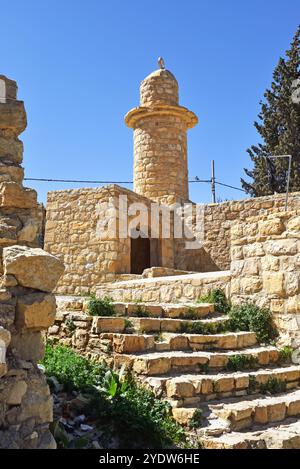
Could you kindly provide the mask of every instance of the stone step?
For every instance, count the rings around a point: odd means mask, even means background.
[[[206,436],[198,438],[202,447],[206,449],[300,449],[300,420],[288,419],[278,426],[274,425],[263,430],[248,432],[237,432],[225,433],[218,437]]]
[[[232,430],[239,431],[249,429],[256,425],[264,425],[285,420],[286,418],[300,416],[300,389],[292,392],[283,394],[276,396],[266,396],[253,399],[244,400],[239,402],[214,406],[210,406],[210,408],[217,417],[228,422],[229,428]]]
[[[115,312],[115,316],[130,316],[144,318],[152,317],[156,318],[160,317],[195,320],[203,318],[214,313],[214,305],[210,303],[196,303],[188,302],[179,304],[175,303],[156,303],[134,302],[112,302]],[[87,312],[87,308],[89,297],[56,296],[57,310],[62,312],[67,311],[78,311]]]
[[[205,295],[213,289],[220,289],[224,290],[226,294],[229,293],[230,280],[231,278],[230,271],[219,271],[215,272],[210,272],[171,276],[150,278],[105,284],[99,286],[96,290],[96,295],[99,299],[105,296],[111,296],[115,302],[132,302],[138,300],[148,303],[170,303],[176,300],[181,303],[188,302],[195,302],[200,296]]]
[[[154,317],[161,317],[173,319],[184,319],[195,320],[206,317],[214,312],[214,305],[210,303],[185,303],[181,304],[171,303],[167,304],[149,303],[141,303],[114,303],[115,308],[118,315],[136,316],[141,318]]]
[[[138,375],[162,375],[167,373],[190,372],[206,372],[209,370],[226,370],[233,360],[242,359],[241,355],[249,359],[253,359],[254,363],[251,363],[250,368],[254,368],[257,366],[273,365],[278,361],[279,353],[276,347],[268,346],[266,347],[249,348],[242,351],[218,352],[186,352],[182,351],[160,352],[156,352],[145,354],[134,354],[128,355],[116,354],[114,357],[115,366],[119,367],[124,364]]]
[[[93,332],[98,333],[104,332],[121,333],[130,330],[130,332],[143,333],[158,333],[162,332],[169,333],[183,333],[189,330],[201,330],[202,327],[208,330],[216,331],[225,329],[228,318],[227,316],[216,316],[213,318],[201,320],[188,320],[161,318],[150,318],[122,317],[90,316],[77,312],[58,312],[56,316],[56,321],[60,321],[70,319],[80,321],[88,320],[93,322],[92,327]],[[197,334],[189,334],[195,337]]]
[[[243,332],[208,335],[175,334],[161,333],[155,335],[145,334],[140,334],[112,333],[109,331],[100,334],[99,341],[111,341],[111,350],[116,353],[124,353],[145,352],[151,350],[159,352],[164,351],[180,351],[187,350],[191,351],[198,350],[225,350],[223,349],[239,350],[256,344],[256,334],[249,332]],[[105,329],[105,323],[110,329],[108,322],[102,321],[102,328]]]
[[[261,394],[261,385],[264,385],[272,379],[276,379],[285,383],[287,389],[294,389],[299,386],[300,374],[300,365],[291,365],[289,366],[268,368],[244,372],[228,372],[222,373],[218,372],[205,374],[184,374],[174,377],[170,376],[157,376],[147,377],[146,375],[142,381],[152,389],[156,395],[165,397],[169,400],[173,407],[194,406],[201,404],[200,403],[232,397],[238,397]]]

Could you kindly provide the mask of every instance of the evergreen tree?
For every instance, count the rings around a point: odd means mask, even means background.
[[[261,111],[258,117],[260,122],[255,122],[255,127],[262,138],[262,143],[252,146],[247,151],[253,163],[253,170],[244,169],[245,173],[252,181],[248,182],[241,178],[242,187],[252,196],[260,196],[272,194],[276,192],[281,193],[286,191],[288,159],[267,159],[272,155],[292,155],[292,162],[290,186],[290,191],[300,191],[300,63],[300,25],[284,58],[281,58],[273,74],[271,89],[267,89],[264,95],[265,101],[260,101]]]

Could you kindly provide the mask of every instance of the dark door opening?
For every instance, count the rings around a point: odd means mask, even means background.
[[[141,274],[146,269],[150,267],[150,238],[145,238],[139,237],[135,239],[131,238],[131,274]]]

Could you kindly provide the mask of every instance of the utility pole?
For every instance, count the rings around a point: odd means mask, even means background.
[[[212,160],[212,165],[211,167],[212,171],[211,184],[212,198],[212,202],[215,203],[216,203],[216,199],[215,182],[215,167],[214,160]]]

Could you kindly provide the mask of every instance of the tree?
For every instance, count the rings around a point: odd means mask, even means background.
[[[241,178],[242,187],[253,197],[273,194],[274,192],[281,193],[286,191],[288,159],[267,159],[272,155],[292,155],[292,161],[290,187],[290,191],[300,191],[300,99],[299,95],[300,83],[300,26],[299,26],[292,41],[290,49],[286,51],[286,58],[280,58],[277,66],[274,71],[271,89],[267,89],[264,95],[265,100],[260,102],[261,111],[258,117],[259,121],[253,124],[262,138],[262,143],[252,146],[247,151],[253,163],[253,169],[244,169],[245,173],[252,181],[248,182]]]

